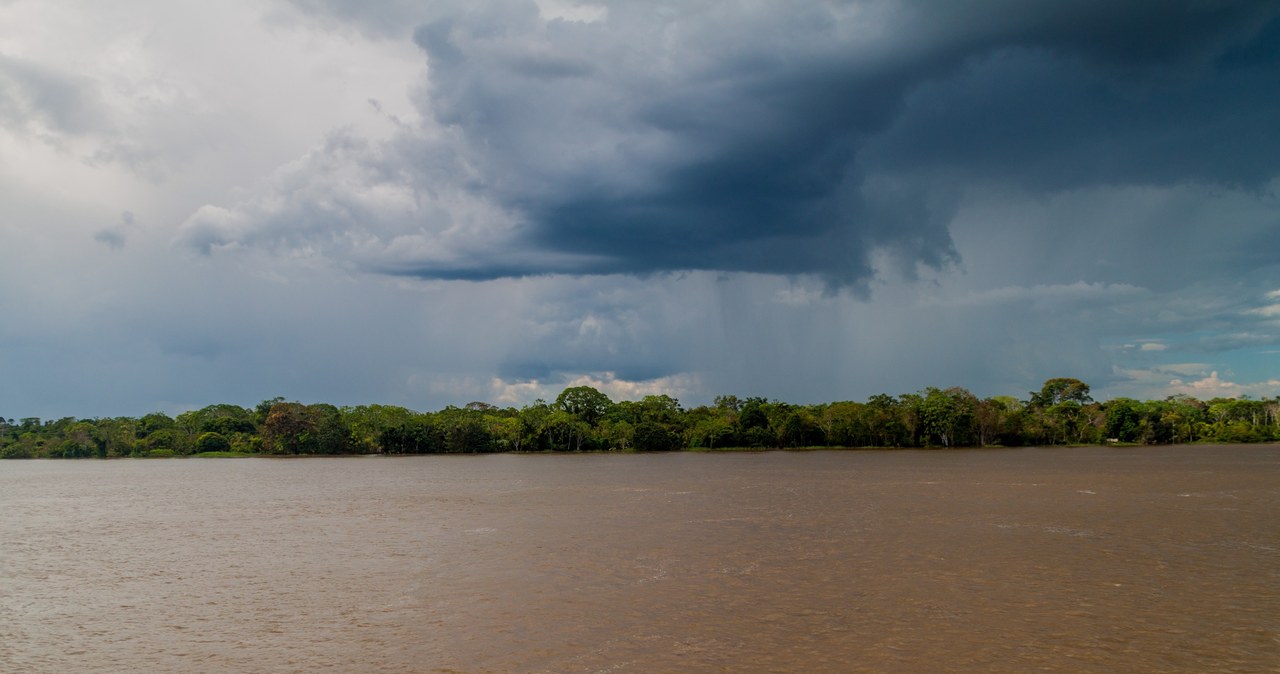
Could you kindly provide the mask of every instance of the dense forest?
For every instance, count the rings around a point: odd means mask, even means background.
[[[479,401],[426,414],[387,404],[343,407],[271,399],[251,409],[222,403],[175,416],[155,412],[138,418],[0,419],[0,458],[96,458],[250,454],[263,455],[405,454],[502,452],[711,450],[735,448],[1028,446],[1117,443],[1256,442],[1280,440],[1280,398],[1259,400],[1222,398],[1203,401],[1181,395],[1153,402],[1122,398],[1100,403],[1091,399],[1089,386],[1075,378],[1055,378],[1024,400],[1003,396],[981,399],[963,388],[933,389],[895,396],[880,393],[865,401],[798,405],[756,397],[719,396],[712,405],[684,409],[674,397],[653,394],[638,401],[612,401],[606,394],[587,386],[568,387],[551,403],[541,400],[520,408],[500,408]]]

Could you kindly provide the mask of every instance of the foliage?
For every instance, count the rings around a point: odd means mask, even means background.
[[[345,424],[340,411],[334,406],[325,404],[305,405],[294,402],[278,402],[271,405],[261,426],[263,452],[269,454],[338,454],[347,453],[351,445],[349,428]]]
[[[230,451],[231,445],[227,438],[220,433],[212,432],[205,432],[198,437],[195,447],[197,453],[224,452]]]
[[[680,448],[680,438],[663,425],[655,421],[642,421],[636,426],[634,434],[634,446],[639,451],[672,451]]]
[[[613,407],[613,403],[607,395],[589,386],[578,386],[564,389],[555,402],[555,406],[588,424],[594,424],[598,421]]]
[[[1088,384],[1072,378],[1054,378],[1024,401],[1006,396],[981,399],[963,388],[933,388],[897,396],[876,394],[864,402],[842,401],[813,405],[795,405],[760,397],[716,396],[713,405],[685,409],[670,395],[649,395],[637,401],[614,401],[587,385],[567,388],[551,403],[539,400],[522,408],[501,408],[479,401],[426,414],[395,406],[373,405],[343,408],[270,399],[251,409],[230,405],[214,405],[172,416],[157,412],[134,418],[0,419],[0,459],[277,455],[394,454],[567,451],[668,451],[682,449],[837,447],[945,447],[1118,443],[1253,442],[1280,440],[1280,398],[1259,400],[1220,398],[1203,401],[1181,395],[1151,402],[1122,398],[1100,403],[1091,399]]]

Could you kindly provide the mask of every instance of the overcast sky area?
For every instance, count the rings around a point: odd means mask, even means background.
[[[962,385],[980,396],[1025,396],[1051,377],[1077,377],[1092,385],[1095,399],[1280,395],[1280,1],[1196,0],[689,0],[644,2],[336,0],[0,0],[0,417],[133,416],[273,398],[350,405],[382,402],[427,411],[477,400],[518,407],[572,385],[591,384],[617,400],[667,392],[691,407],[728,392],[809,404]]]

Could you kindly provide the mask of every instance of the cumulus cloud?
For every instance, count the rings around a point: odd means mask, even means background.
[[[1140,399],[1162,399],[1172,396],[1189,396],[1203,401],[1218,397],[1235,398],[1247,396],[1259,399],[1273,397],[1280,393],[1280,379],[1273,378],[1247,382],[1239,381],[1230,373],[1221,373],[1209,364],[1201,362],[1169,363],[1151,367],[1141,368],[1117,369],[1116,382],[1111,388],[1111,397],[1132,397]]]
[[[509,381],[499,378],[492,379],[488,385],[486,400],[490,400],[500,405],[522,405],[536,399],[552,400],[568,387],[588,386],[604,393],[616,402],[626,400],[638,400],[649,395],[668,395],[677,399],[690,393],[702,393],[703,385],[695,375],[674,375],[645,380],[632,380],[620,379],[614,372],[596,372],[564,376],[548,381],[535,379]]]
[[[1208,375],[1197,379],[1186,381],[1176,378],[1169,381],[1165,390],[1171,395],[1186,395],[1205,400],[1218,397],[1240,397],[1244,395],[1252,395],[1256,391],[1261,391],[1265,394],[1273,394],[1280,385],[1280,380],[1272,380],[1249,386],[1222,379],[1217,371],[1210,371]]]

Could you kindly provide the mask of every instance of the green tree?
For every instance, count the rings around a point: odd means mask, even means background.
[[[577,417],[588,424],[593,425],[606,415],[614,404],[607,395],[589,386],[577,386],[564,389],[559,395],[554,403],[556,407]]]
[[[174,419],[174,427],[194,441],[200,431],[203,420],[198,411],[188,411],[177,415]]]
[[[748,397],[741,405],[738,417],[740,426],[744,431],[758,428],[766,430],[769,426],[769,418],[767,413],[768,401],[761,397]]]
[[[343,422],[349,430],[352,451],[363,454],[378,453],[385,451],[380,442],[383,433],[389,429],[401,426],[418,414],[404,407],[374,404],[341,408]]]
[[[863,404],[850,401],[841,401],[822,406],[819,423],[823,431],[826,444],[841,447],[856,447],[874,444],[865,422],[866,410]]]
[[[897,410],[907,439],[906,446],[918,447],[923,445],[925,430],[923,420],[923,409],[924,397],[919,394],[901,394],[899,398],[899,403]]]
[[[509,451],[518,452],[522,451],[524,438],[522,425],[518,417],[513,414],[501,416],[494,414],[487,414],[483,418],[494,445],[494,450],[504,452]]]
[[[150,433],[141,443],[147,453],[152,454],[158,452],[163,452],[171,455],[188,453],[185,450],[185,435],[175,428],[163,428]]]
[[[493,451],[494,442],[484,418],[483,412],[476,409],[467,409],[450,406],[435,415],[436,422],[444,434],[445,442],[445,451],[451,453],[483,453]]]
[[[137,425],[138,438],[145,438],[156,431],[164,429],[172,429],[175,425],[174,420],[164,413],[156,412],[142,416]]]
[[[137,450],[137,421],[127,417],[119,417],[96,420],[96,434],[102,443],[106,457],[127,457],[135,454]]]
[[[1142,418],[1140,411],[1141,405],[1138,401],[1127,398],[1116,398],[1105,404],[1105,432],[1107,437],[1122,442],[1133,442],[1138,439]]]
[[[99,445],[95,440],[95,429],[92,424],[72,418],[66,418],[60,423],[55,425],[57,440],[51,455],[60,458],[85,458],[99,456]],[[105,450],[101,453],[105,457]]]
[[[736,415],[741,409],[743,402],[735,395],[722,395],[714,397],[713,404],[716,408],[729,411]]]
[[[1029,404],[1034,407],[1049,407],[1067,402],[1072,402],[1082,405],[1093,402],[1090,396],[1090,387],[1082,381],[1072,378],[1053,378],[1046,381],[1039,392],[1030,392],[1031,399]]]
[[[314,453],[331,455],[351,453],[350,429],[345,423],[341,411],[333,404],[319,403],[305,406],[305,412],[309,421],[312,425],[314,436]]]
[[[955,387],[944,390],[929,387],[919,399],[919,410],[924,442],[931,445],[936,439],[944,447],[972,444],[972,429],[974,422],[974,415],[978,405],[976,397],[963,388]]]
[[[217,404],[208,406],[197,411],[198,427],[198,432],[215,432],[228,437],[238,433],[255,433],[256,429],[253,412],[240,406],[227,404]]]
[[[285,398],[279,396],[261,402],[255,407],[253,415],[255,424],[260,428],[265,422],[273,407],[277,404],[286,402]]]
[[[16,440],[5,447],[5,457],[10,458],[37,458],[46,455],[46,441],[33,431],[29,431],[20,434]]]
[[[34,459],[36,455],[31,445],[17,441],[13,441],[3,445],[0,449],[0,459]]]
[[[804,447],[816,444],[821,431],[815,418],[810,412],[802,408],[792,407],[786,414],[780,426],[780,434],[783,445],[789,447]]]
[[[550,448],[547,435],[547,426],[552,410],[543,399],[538,399],[520,410],[518,416],[521,428],[521,434],[524,439],[523,444],[528,451],[544,451]]]
[[[378,443],[384,453],[391,454],[423,454],[444,452],[445,440],[443,432],[435,425],[429,415],[415,414],[379,431]]]
[[[865,406],[866,423],[874,439],[871,444],[882,447],[897,447],[906,446],[911,443],[910,434],[904,422],[905,412],[903,403],[892,396],[883,393],[871,396]]]
[[[581,451],[592,430],[591,426],[577,416],[562,409],[554,409],[546,418],[542,429],[550,448],[557,451]]]
[[[668,395],[646,395],[637,404],[640,411],[640,420],[654,422],[667,425],[675,425],[681,421],[682,409],[678,400]]]
[[[600,435],[610,450],[623,451],[630,451],[633,447],[635,429],[628,421],[615,421],[608,418],[600,422],[599,431]]]
[[[195,444],[196,451],[200,453],[213,452],[225,452],[231,450],[231,445],[227,438],[220,433],[212,432],[205,432],[198,437]]]
[[[722,414],[710,414],[702,417],[690,425],[688,432],[688,445],[692,447],[704,447],[712,450],[717,446],[723,446],[726,439],[732,438],[734,434],[733,420]]]
[[[634,446],[639,451],[672,451],[680,448],[680,438],[662,424],[655,421],[643,421],[635,427],[634,438]]]
[[[350,447],[350,431],[343,422],[341,413],[335,406],[327,404],[305,405],[295,402],[278,402],[271,406],[262,425],[262,444],[264,453],[275,454],[339,454],[348,452]]]

